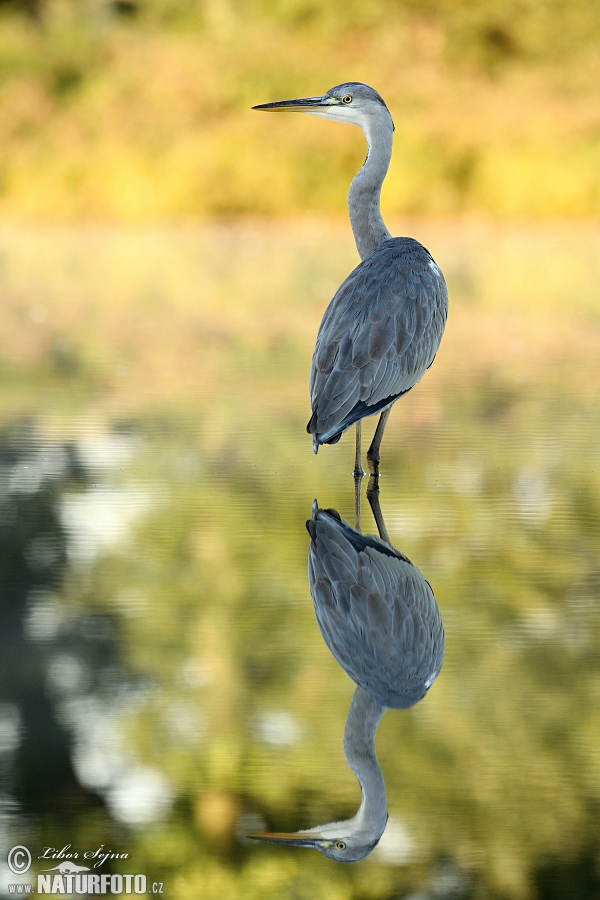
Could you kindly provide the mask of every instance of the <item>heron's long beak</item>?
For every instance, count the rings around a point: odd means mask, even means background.
[[[307,98],[283,101],[276,102],[259,105],[251,107],[256,110],[273,111],[287,110],[290,111],[301,111],[306,112],[320,108],[326,108],[339,103],[335,98],[322,96],[320,97]]]
[[[283,844],[288,846],[309,847],[316,847],[326,839],[322,834],[313,832],[308,833],[298,832],[292,833],[261,833],[248,835],[248,837],[254,840]]]

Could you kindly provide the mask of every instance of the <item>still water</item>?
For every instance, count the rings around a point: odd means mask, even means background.
[[[0,354],[0,614],[2,618],[0,689],[0,890],[59,864],[64,846],[92,871],[143,874],[174,900],[236,898],[598,898],[600,856],[600,442],[599,437],[600,229],[593,227],[503,227],[480,223],[398,223],[428,246],[446,274],[451,304],[446,334],[432,370],[392,411],[382,446],[380,502],[392,545],[411,560],[431,586],[445,625],[444,666],[424,699],[411,708],[385,712],[377,733],[377,753],[385,781],[389,822],[378,846],[362,861],[345,866],[307,849],[253,843],[245,836],[256,831],[292,831],[354,816],[361,792],[344,758],[342,739],[354,685],[322,642],[306,577],[309,539],[305,526],[315,498],[354,525],[353,435],[313,456],[305,425],[309,415],[307,379],[314,338],[324,306],[356,260],[348,227],[308,222],[297,227],[272,225],[122,232],[97,229],[0,232],[3,349]],[[29,848],[34,866],[19,878],[5,862],[15,844]],[[363,484],[362,531],[376,532]]]

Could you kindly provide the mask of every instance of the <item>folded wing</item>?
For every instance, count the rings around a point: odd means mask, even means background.
[[[433,361],[443,334],[447,315],[447,291],[443,276],[426,249],[416,241],[408,238],[395,238],[384,242],[351,273],[336,293],[325,313],[318,333],[312,364],[310,382],[312,416],[307,429],[320,444],[337,440],[342,432],[364,416],[378,412],[414,386]]]

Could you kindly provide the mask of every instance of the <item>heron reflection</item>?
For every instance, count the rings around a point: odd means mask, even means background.
[[[337,661],[357,685],[351,703],[344,732],[344,753],[348,764],[360,783],[362,798],[359,810],[352,818],[292,833],[266,833],[251,835],[254,839],[316,849],[329,858],[349,862],[363,858],[374,849],[385,829],[388,817],[384,779],[376,757],[375,733],[386,708],[407,709],[422,699],[440,672],[445,652],[445,638],[441,615],[430,585],[408,559],[389,544],[379,507],[377,491],[368,493],[381,537],[366,535],[349,526],[334,509],[320,509],[316,500],[307,526],[310,536],[308,570],[310,588],[317,620],[323,638]]]

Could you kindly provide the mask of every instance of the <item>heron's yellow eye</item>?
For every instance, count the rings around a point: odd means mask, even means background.
[[[338,841],[336,844],[336,848],[339,850],[345,850],[346,848],[346,844],[342,841]]]
[[[346,104],[347,104],[351,103],[353,98],[352,97],[351,95],[345,95],[344,97],[343,95],[342,102]]]

